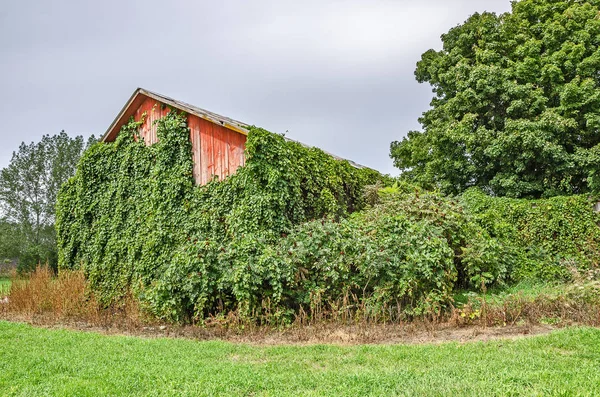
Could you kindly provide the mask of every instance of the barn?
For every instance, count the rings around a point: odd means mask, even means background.
[[[133,117],[137,121],[143,121],[140,131],[140,136],[149,146],[157,141],[157,127],[155,121],[167,114],[171,108],[180,110],[186,113],[194,162],[193,175],[197,184],[206,184],[215,176],[222,179],[236,171],[238,167],[244,165],[244,152],[246,139],[248,132],[248,125],[243,123],[141,88],[137,88],[103,136],[102,141],[107,142],[114,141],[122,127]]]
[[[143,121],[140,130],[140,136],[146,144],[150,145],[157,142],[157,127],[155,121],[166,115],[172,107],[186,113],[192,148],[193,164],[193,177],[197,184],[202,185],[207,183],[216,176],[221,180],[232,174],[245,163],[245,144],[249,128],[248,124],[232,119],[142,88],[137,88],[112,123],[102,138],[102,142],[111,142],[115,140],[122,127],[133,117],[135,121]],[[363,168],[360,164],[349,161],[354,167]],[[345,160],[336,156],[332,155],[336,159]]]

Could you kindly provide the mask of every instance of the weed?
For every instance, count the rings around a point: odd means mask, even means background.
[[[82,271],[62,271],[56,276],[48,266],[39,266],[28,275],[12,278],[8,301],[4,306],[4,311],[9,314],[15,315],[38,322],[55,323],[78,321],[97,326],[105,326],[117,324],[121,327],[127,329],[139,327],[147,321],[136,299],[129,293],[117,304],[106,307],[102,307],[90,290],[88,282]]]

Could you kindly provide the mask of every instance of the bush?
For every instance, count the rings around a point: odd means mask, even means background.
[[[96,298],[106,308],[131,291],[139,302],[159,319],[187,323],[235,312],[238,318],[259,323],[281,324],[298,318],[343,320],[396,321],[417,316],[437,317],[452,304],[452,291],[458,288],[481,290],[526,278],[569,278],[570,269],[584,270],[598,266],[600,235],[599,220],[586,197],[576,196],[533,201],[492,198],[474,189],[457,198],[420,190],[407,183],[385,187],[388,180],[370,169],[358,169],[344,161],[339,161],[317,149],[309,148],[258,128],[251,129],[246,146],[247,164],[227,179],[198,187],[193,185],[191,148],[185,117],[173,111],[158,122],[159,143],[148,147],[136,136],[138,124],[133,122],[124,127],[115,143],[97,143],[83,155],[75,176],[61,189],[57,206],[57,227],[60,269],[83,269]]]
[[[241,310],[249,314],[253,280],[240,269],[257,268],[263,264],[245,264],[244,259],[262,246],[271,244],[298,224],[327,216],[338,220],[364,207],[363,187],[382,178],[373,170],[355,168],[346,161],[339,161],[317,149],[309,148],[258,128],[251,128],[246,145],[246,165],[223,181],[214,180],[205,186],[197,187],[193,185],[191,146],[184,115],[172,111],[157,123],[159,143],[147,147],[137,136],[138,123],[132,122],[125,126],[114,143],[98,143],[85,152],[79,164],[76,174],[60,191],[57,207],[57,230],[60,269],[83,269],[100,301],[108,306],[131,288],[143,303],[158,316],[175,321],[186,321],[220,311]],[[233,282],[236,273],[241,279]]]
[[[573,270],[580,271],[597,268],[600,263],[600,214],[593,211],[593,199],[585,195],[560,196],[547,199],[529,200],[491,197],[476,189],[471,189],[461,196],[465,207],[479,224],[493,237],[509,245],[516,265],[512,273],[512,278],[516,280],[530,278],[547,280],[568,279]]]
[[[156,301],[169,297],[178,301],[168,310],[185,307],[198,318],[234,309],[243,317],[263,322],[290,321],[301,313],[306,313],[310,319],[325,318],[340,320],[397,321],[423,315],[437,317],[452,303],[452,291],[458,286],[480,288],[508,281],[514,257],[504,254],[511,249],[493,238],[464,211],[458,200],[427,192],[401,193],[388,190],[383,202],[343,219],[325,218],[300,224],[280,238],[271,240],[258,233],[235,237],[226,245],[218,248],[209,242],[194,242],[184,257],[194,258],[193,262],[176,262],[160,283],[164,296]]]

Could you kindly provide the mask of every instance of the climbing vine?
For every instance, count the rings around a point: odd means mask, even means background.
[[[185,115],[172,111],[157,124],[158,143],[147,147],[138,135],[139,123],[126,124],[114,143],[98,143],[85,152],[75,174],[60,191],[57,207],[57,229],[60,269],[83,269],[97,297],[107,305],[131,292],[155,316],[175,322],[202,321],[208,317],[234,313],[250,321],[276,323],[323,316],[345,319],[365,318],[376,321],[397,321],[417,315],[438,316],[450,305],[456,288],[481,289],[527,278],[566,279],[573,270],[596,268],[599,264],[600,219],[585,196],[557,197],[545,200],[521,200],[490,197],[475,189],[455,198],[404,184],[385,187],[390,179],[370,169],[361,169],[336,159],[318,149],[310,148],[259,128],[251,127],[246,144],[246,165],[222,181],[214,180],[201,187],[193,182],[191,147]]]
[[[468,211],[473,215],[477,222],[493,236],[510,244],[517,258],[512,278],[538,278],[553,280],[570,277],[571,273],[588,269],[596,269],[600,264],[600,214],[593,211],[593,205],[598,200],[588,195],[557,196],[547,199],[529,200],[495,197],[490,197],[475,187],[462,194],[462,201]]]
[[[344,161],[339,161],[319,149],[306,147],[259,128],[251,128],[246,143],[246,165],[223,181],[213,181],[204,186],[195,186],[193,181],[191,147],[185,115],[173,111],[157,122],[158,143],[147,147],[138,134],[139,123],[132,121],[123,127],[115,142],[94,144],[82,157],[75,176],[62,188],[57,205],[57,227],[60,268],[84,268],[93,289],[107,305],[130,289],[159,316],[180,321],[201,316],[218,307],[234,310],[240,303],[241,293],[230,271],[240,261],[237,252],[258,250],[261,244],[269,244],[292,230],[294,225],[326,216],[339,220],[364,206],[362,191],[365,185],[381,179],[381,175],[370,169],[359,169]]]

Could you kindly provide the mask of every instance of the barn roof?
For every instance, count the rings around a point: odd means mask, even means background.
[[[111,141],[115,139],[122,126],[126,124],[137,108],[142,103],[145,98],[151,98],[177,109],[194,115],[242,134],[247,135],[249,125],[245,123],[232,119],[186,103],[142,88],[137,88],[111,124],[103,136],[102,141]]]
[[[116,137],[123,125],[127,123],[141,103],[147,98],[151,98],[157,101],[190,114],[194,115],[216,124],[237,132],[244,135],[248,134],[250,125],[186,103],[142,88],[137,88],[116,117],[102,137],[102,141],[113,141]],[[331,153],[323,151],[338,160],[343,160],[347,161],[356,168],[367,168],[350,160],[339,157]],[[296,142],[306,147],[310,146],[292,139],[285,137],[286,140]]]

